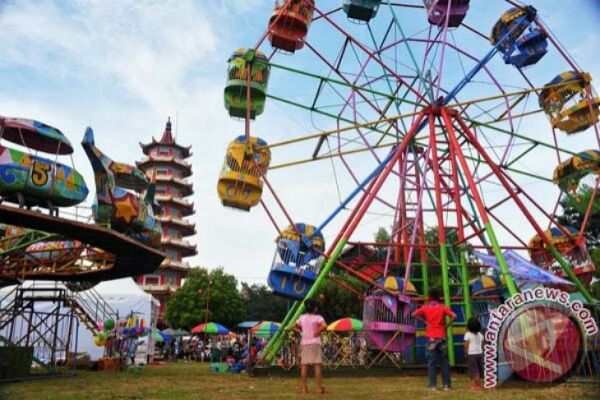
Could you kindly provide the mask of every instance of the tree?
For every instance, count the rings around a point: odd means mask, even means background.
[[[222,267],[209,271],[204,268],[195,268],[188,273],[185,283],[166,304],[165,319],[170,326],[176,328],[190,329],[196,325],[205,321],[207,305],[208,303],[208,320],[221,323],[227,327],[232,328],[245,318],[245,311],[242,297],[237,288],[237,281],[233,275],[226,274]]]
[[[380,243],[388,243],[390,239],[390,235],[388,232],[384,227],[380,227],[376,233],[375,232],[374,238],[375,242]]]
[[[584,215],[575,208],[569,206],[568,200],[564,200],[559,203],[563,209],[563,213],[558,216],[559,223],[564,225],[573,227],[580,230],[584,217]],[[600,247],[600,213],[592,213],[587,223],[585,232],[588,249],[592,249]]]
[[[591,294],[594,298],[599,299],[600,299],[600,280],[598,280],[594,282],[591,287]]]
[[[590,252],[590,256],[593,263],[596,269],[595,272],[595,277],[600,280],[600,248],[595,248]]]
[[[279,322],[283,320],[287,312],[289,300],[279,296],[274,295],[272,291],[265,285],[259,284],[248,285],[247,283],[242,283],[242,295],[244,299],[246,320],[257,321],[267,320]]]
[[[319,298],[321,304],[320,313],[329,323],[341,318],[348,317],[362,319],[363,305],[363,300],[355,294],[340,286],[331,280],[327,280],[321,287]],[[331,275],[348,285],[351,286],[361,293],[365,292],[367,285],[362,281],[343,272],[338,272]]]

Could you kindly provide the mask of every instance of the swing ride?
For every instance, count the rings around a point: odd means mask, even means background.
[[[456,323],[447,329],[450,364],[463,361],[461,342],[467,319],[476,314],[484,321],[489,310],[527,284],[566,287],[586,302],[595,303],[588,289],[594,268],[585,245],[584,233],[591,214],[598,212],[598,150],[583,150],[600,144],[598,121],[600,102],[591,85],[591,75],[581,70],[533,7],[512,0],[488,2],[430,0],[398,3],[369,0],[346,0],[339,2],[292,0],[277,2],[267,28],[252,48],[238,50],[231,59],[224,102],[230,115],[244,120],[244,134],[233,141],[240,150],[229,147],[217,190],[224,205],[247,211],[259,204],[277,230],[276,249],[268,281],[275,294],[296,300],[263,355],[266,364],[278,356],[286,340],[286,333],[303,311],[302,300],[316,296],[327,278],[364,299],[364,325],[369,349],[387,358],[423,359],[425,344],[411,310],[424,301],[431,286],[440,283],[445,303],[459,315]],[[297,223],[270,179],[275,173],[293,175],[325,159],[332,165],[334,183],[327,182],[328,171],[317,178],[321,188],[330,185],[338,191],[339,200],[322,201],[333,210],[320,224]],[[306,129],[305,134],[267,142],[270,132],[261,131],[262,139],[253,136],[252,128],[257,119],[288,118]],[[577,229],[560,224],[557,215],[575,197],[584,222]],[[370,241],[373,230],[369,218],[389,228],[389,240]],[[339,280],[343,273],[368,284],[366,293]],[[499,20],[482,18],[482,8],[499,10]],[[256,70],[268,71],[268,91],[265,80],[257,87]],[[564,365],[549,380],[565,375],[574,364]],[[526,380],[545,381],[543,377],[523,374]],[[546,72],[559,75],[550,81]],[[232,174],[227,184],[223,173]],[[569,140],[574,133],[581,141]]]
[[[39,151],[57,156],[73,154],[73,146],[60,130],[35,120],[0,117],[0,139],[25,147],[30,151],[23,151],[0,144],[0,200],[20,206],[0,205],[0,256],[2,264],[0,271],[0,285],[7,285],[28,280],[55,280],[67,282],[72,288],[73,282],[85,283],[82,287],[88,288],[99,281],[132,276],[154,271],[164,259],[164,255],[156,249],[161,234],[160,225],[153,217],[153,186],[142,172],[134,167],[114,162],[102,154],[94,145],[92,131],[88,127],[83,144],[96,173],[96,197],[93,209],[96,225],[58,216],[59,208],[75,206],[86,200],[88,190],[83,177],[73,168],[31,153]],[[30,208],[35,206],[48,209],[48,214]]]

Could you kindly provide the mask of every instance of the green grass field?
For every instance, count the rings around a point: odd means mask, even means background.
[[[540,386],[536,385],[514,384],[478,394],[469,391],[470,380],[463,374],[453,374],[453,390],[449,392],[438,391],[432,392],[426,389],[426,377],[402,376],[372,377],[333,377],[324,379],[327,392],[324,396],[311,395],[299,396],[299,378],[294,374],[276,377],[250,377],[244,373],[239,375],[210,373],[206,364],[180,362],[161,366],[152,366],[145,368],[140,377],[124,372],[93,372],[81,371],[75,378],[40,380],[9,384],[0,386],[0,398],[14,400],[22,399],[26,400],[83,399],[97,400],[110,399],[187,399],[218,400],[245,399],[249,400],[268,399],[320,398],[342,400],[358,399],[365,400],[378,399],[405,400],[428,399],[497,399],[501,400],[536,399],[600,399],[600,386],[588,384],[565,384]],[[314,381],[309,389],[314,393]]]

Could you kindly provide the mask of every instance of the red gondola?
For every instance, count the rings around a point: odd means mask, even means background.
[[[274,12],[269,22],[268,37],[271,43],[272,47],[288,52],[293,53],[304,46],[304,40],[313,17],[314,7],[314,0],[284,0],[281,4],[276,0]]]

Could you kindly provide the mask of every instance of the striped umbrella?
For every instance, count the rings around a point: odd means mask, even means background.
[[[273,337],[279,328],[280,324],[275,322],[269,321],[262,321],[253,328],[251,329],[251,333],[255,336],[263,338],[269,338]]]
[[[394,276],[381,277],[378,281],[377,279],[377,283],[392,291],[397,292],[401,292],[404,287],[404,279],[400,277]],[[418,294],[413,284],[409,280],[406,287],[405,295],[416,295]]]
[[[327,328],[328,331],[344,332],[359,331],[363,331],[363,322],[359,320],[352,318],[342,318],[330,324]]]
[[[201,333],[212,334],[226,335],[230,332],[227,328],[217,323],[211,322],[206,323],[202,323],[194,327],[191,332],[195,334]]]

